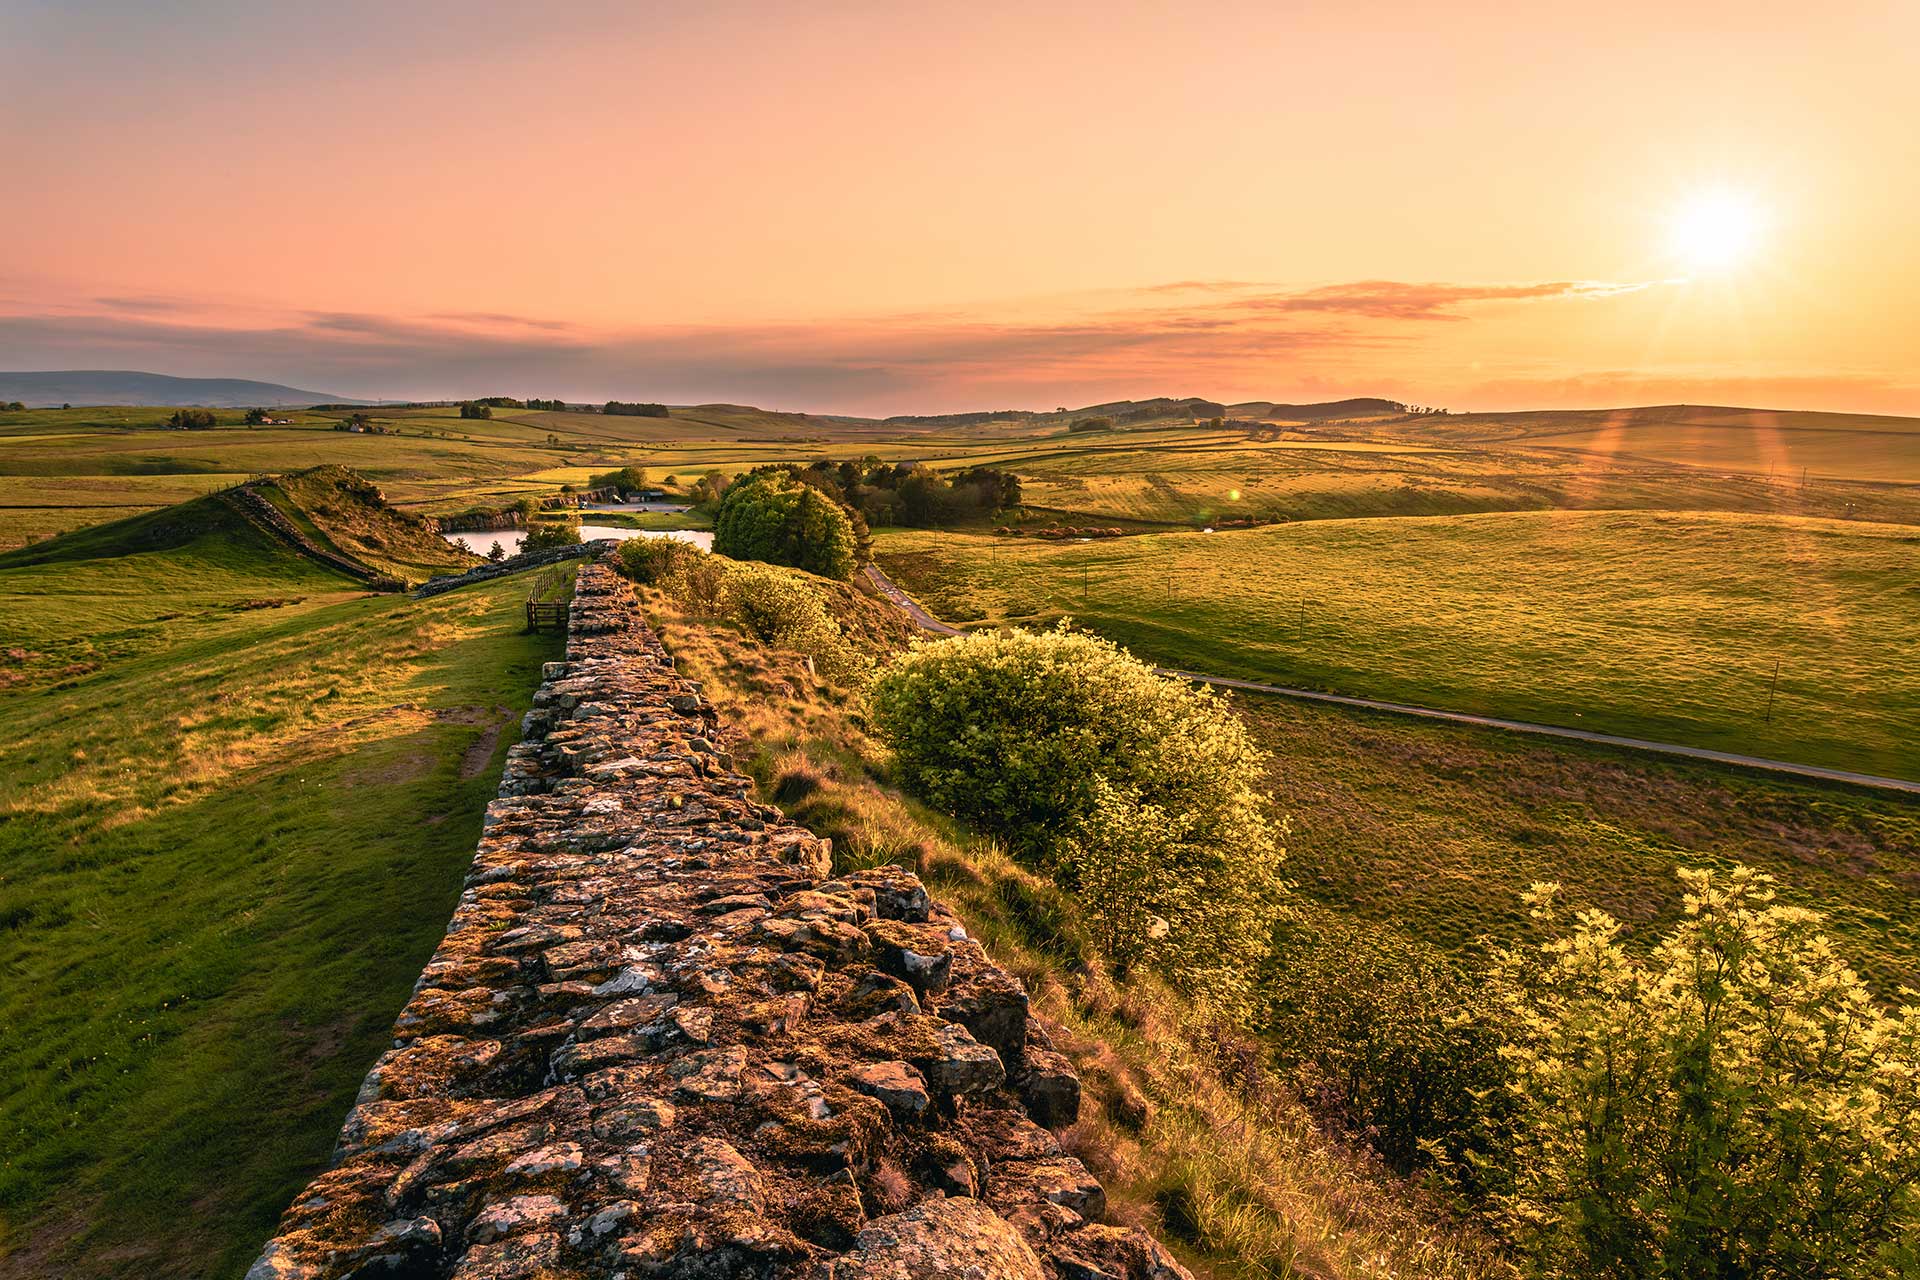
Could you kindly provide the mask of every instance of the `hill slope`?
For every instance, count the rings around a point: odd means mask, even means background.
[[[1079,544],[951,533],[883,531],[876,540],[879,563],[938,616],[954,622],[1047,624],[1065,614],[1167,666],[1919,780],[1920,752],[1909,728],[1920,715],[1920,683],[1909,657],[1920,640],[1913,529],[1908,526],[1728,513],[1555,511],[1310,521],[1246,531],[1168,533]]]
[[[0,401],[22,401],[30,407],[56,406],[61,404],[100,405],[183,405],[219,408],[268,407],[330,403],[370,404],[374,402],[247,379],[186,378],[135,371],[102,370],[0,372]]]
[[[0,567],[70,565],[190,549],[241,569],[249,567],[263,579],[314,573],[385,586],[421,581],[435,573],[465,569],[476,561],[448,545],[420,517],[394,510],[375,486],[348,468],[322,466],[241,485],[161,509],[69,533],[0,555]],[[285,559],[303,562],[298,570],[277,562]]]
[[[451,908],[504,752],[545,659],[559,656],[559,637],[522,633],[523,578],[505,578],[422,603],[375,594],[246,517],[225,492],[72,533],[0,557],[0,864],[0,1077],[16,1084],[0,1102],[0,1276],[238,1276],[294,1189],[324,1167],[337,1125]],[[354,496],[350,476],[317,471],[257,487],[338,546],[372,533],[434,535]]]
[[[1920,417],[1775,410],[1717,406],[1667,405],[1628,408],[1433,415],[1390,424],[1385,430],[1397,438],[1438,443],[1577,450],[1607,458],[1630,457],[1729,471],[1775,475],[1790,480],[1811,477],[1898,483],[1920,482]]]

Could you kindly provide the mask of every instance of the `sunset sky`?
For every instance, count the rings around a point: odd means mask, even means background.
[[[399,398],[492,394],[705,401],[870,413],[1067,405],[1156,393],[1281,400],[1377,395],[1463,409],[1696,402],[1920,413],[1920,6],[1906,0],[1343,3],[694,4],[199,0],[0,1],[0,369],[113,368],[265,379],[342,394]]]

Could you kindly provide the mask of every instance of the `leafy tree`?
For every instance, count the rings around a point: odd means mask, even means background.
[[[1258,789],[1265,763],[1241,722],[1220,695],[1157,674],[1110,642],[1063,628],[1054,631],[979,633],[915,647],[882,671],[871,693],[876,729],[894,749],[902,778],[934,805],[1004,838],[1026,859],[1049,866],[1069,889],[1077,889],[1108,954],[1121,966],[1146,961],[1221,1009],[1246,1013],[1258,962],[1266,948],[1280,852]]]
[[[952,487],[939,473],[927,468],[916,467],[896,488],[899,515],[904,524],[914,527],[932,527],[949,522],[955,509]]]
[[[669,417],[668,407],[658,403],[638,403],[613,401],[609,400],[602,408],[602,413],[609,415],[639,416],[659,418]]]
[[[528,552],[582,544],[581,523],[577,515],[569,513],[540,519],[530,525],[523,540],[522,551]]]
[[[695,482],[689,492],[692,505],[696,507],[708,508],[716,505],[720,502],[732,483],[725,473],[716,469],[708,471]]]
[[[265,424],[270,421],[270,416],[265,409],[256,407],[248,410],[244,420],[246,425],[252,426]]]
[[[7,403],[3,407],[10,412],[19,412],[24,411],[26,407],[23,402],[16,400]],[[63,406],[63,408],[68,408],[71,406]]]
[[[614,488],[623,494],[645,491],[649,486],[648,474],[645,469],[633,466],[626,466],[613,471],[593,475],[589,481],[589,488]]]
[[[490,562],[498,563],[505,558],[506,553],[501,540],[495,539],[485,554],[485,558]]]
[[[491,419],[493,415],[491,407],[487,403],[467,402],[460,405],[459,416],[463,419]]]
[[[168,420],[167,424],[170,428],[195,430],[212,428],[218,425],[216,416],[211,410],[192,408],[176,410]]]
[[[857,566],[859,546],[854,526],[846,510],[818,489],[801,483],[783,472],[755,475],[728,488],[715,516],[714,552],[734,558],[787,565],[839,580],[850,580]]]
[[[1754,1277],[1760,1280],[1910,1274],[1916,1243],[1916,1178],[1920,1178],[1920,1008],[1884,1013],[1823,934],[1817,913],[1776,903],[1772,879],[1745,867],[1722,873],[1683,869],[1685,916],[1647,955],[1624,947],[1619,924],[1600,911],[1582,911],[1562,933],[1554,885],[1536,885],[1527,900],[1549,936],[1501,954],[1503,988],[1513,1027],[1511,1156],[1484,1171],[1504,1181],[1496,1200],[1510,1231],[1532,1251],[1542,1274],[1558,1277]]]

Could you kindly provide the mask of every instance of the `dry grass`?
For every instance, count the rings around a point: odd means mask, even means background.
[[[928,811],[889,784],[885,751],[868,735],[857,696],[809,673],[801,656],[763,648],[731,629],[686,616],[661,594],[649,593],[648,610],[681,671],[702,681],[728,727],[728,746],[759,783],[762,794],[818,833],[833,837],[842,869],[893,861],[915,869],[1033,994],[1036,1012],[1060,1028],[1059,1046],[1076,1060],[1087,1092],[1081,1120],[1062,1140],[1102,1176],[1117,1218],[1156,1230],[1205,1278],[1507,1277],[1513,1270],[1489,1242],[1451,1219],[1442,1203],[1317,1127],[1307,1109],[1265,1074],[1255,1044],[1200,1022],[1174,995],[1142,979],[1117,985],[1101,968],[1078,927],[1073,902],[1047,880],[1018,865],[1004,850]],[[881,606],[850,597],[840,607],[855,614]],[[848,631],[860,631],[858,617],[841,617]]]

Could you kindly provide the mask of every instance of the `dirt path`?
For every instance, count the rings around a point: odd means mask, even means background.
[[[1702,748],[1575,729],[1369,699],[1161,667],[1161,673],[1214,686],[1358,708],[1366,710],[1591,743],[1599,745],[1695,759],[1825,781],[1920,794],[1920,782],[1795,763]],[[865,570],[870,581],[921,628],[940,635],[960,635],[963,631],[933,617],[874,565]]]

